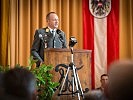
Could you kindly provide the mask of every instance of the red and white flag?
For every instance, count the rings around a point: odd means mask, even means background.
[[[99,79],[101,75],[102,74],[107,73],[108,69],[108,65],[114,61],[115,60],[119,59],[119,0],[82,0],[82,4],[83,10],[82,8],[83,14],[83,35],[84,39],[83,40],[84,49],[87,49],[92,50],[91,65],[91,72],[92,88],[94,88],[98,86],[100,81]]]

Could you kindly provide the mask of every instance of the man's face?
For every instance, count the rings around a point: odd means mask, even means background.
[[[52,13],[51,15],[50,13],[49,19],[47,21],[49,27],[53,29],[56,28],[58,28],[59,22],[58,16],[57,15]]]
[[[102,76],[101,80],[101,84],[104,88],[108,83],[108,76]]]

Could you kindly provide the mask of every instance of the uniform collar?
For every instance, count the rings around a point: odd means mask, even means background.
[[[49,27],[48,27],[51,33],[52,33],[53,30],[55,33],[57,29],[55,29],[57,28],[53,29]]]

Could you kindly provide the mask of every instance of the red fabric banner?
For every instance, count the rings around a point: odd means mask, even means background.
[[[107,40],[107,52],[105,52],[107,56],[106,59],[107,57],[107,62],[106,69],[108,69],[108,65],[112,62],[117,59],[119,59],[119,0],[111,0],[111,11],[107,17],[107,21],[104,22],[107,22],[107,27],[104,28],[107,28],[107,38],[106,36]],[[91,75],[92,73],[91,77],[92,89],[95,88],[95,77],[97,73],[95,72],[98,66],[95,66],[95,60],[94,53],[95,55],[94,41],[95,43],[94,35],[95,33],[93,32],[96,32],[94,26],[94,16],[90,13],[89,8],[89,0],[82,0],[82,4],[83,20],[83,44],[84,42],[83,46],[85,50],[86,49],[92,50],[91,67]],[[100,68],[97,70],[101,70]]]
[[[119,59],[119,0],[111,0],[112,2],[111,7],[112,5],[111,10],[110,14],[107,16],[107,65],[108,65],[115,60]]]

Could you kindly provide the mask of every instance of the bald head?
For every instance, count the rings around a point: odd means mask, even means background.
[[[59,19],[56,13],[55,12],[51,12],[47,14],[46,18],[48,27],[52,29],[58,28],[59,23]]]

